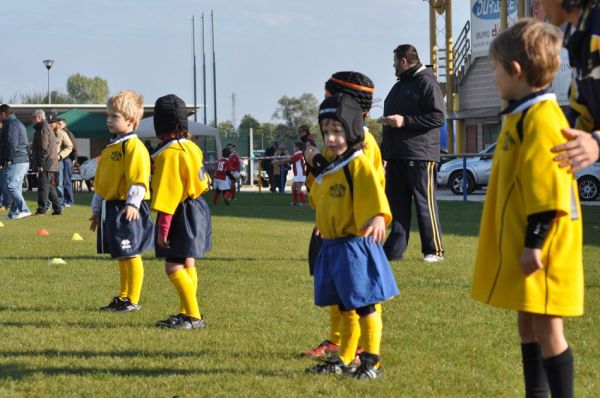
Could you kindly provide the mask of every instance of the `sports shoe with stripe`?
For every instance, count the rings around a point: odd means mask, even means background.
[[[381,356],[365,352],[362,352],[359,356],[360,360],[360,364],[351,376],[357,379],[362,379],[371,380],[380,378],[381,374],[380,357]]]
[[[315,374],[332,374],[341,375],[352,376],[356,370],[359,366],[358,362],[355,360],[351,363],[349,365],[345,365],[341,359],[337,355],[332,357],[326,358],[320,363],[312,367],[305,369],[306,373]]]
[[[329,340],[325,340],[316,347],[312,349],[307,350],[301,353],[301,355],[310,357],[319,358],[325,357],[331,354],[336,354],[338,351],[338,346],[330,341]]]

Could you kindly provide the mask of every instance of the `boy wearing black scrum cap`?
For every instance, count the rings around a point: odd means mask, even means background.
[[[341,71],[333,74],[325,83],[325,96],[328,97],[340,93],[348,95],[355,99],[359,104],[364,119],[371,109],[374,91],[374,83],[370,78],[360,72],[350,71]],[[330,320],[330,328],[329,337],[314,348],[304,351],[302,355],[313,357],[323,357],[331,353],[337,353],[340,343],[340,333],[341,315],[338,306],[331,306],[329,310]],[[370,161],[381,185],[385,188],[385,174],[381,154],[378,143],[365,125],[363,149],[364,154]],[[310,240],[309,253],[309,268],[312,275],[314,262],[320,248],[320,238],[314,233]],[[320,163],[321,167],[325,166],[336,157],[326,149],[322,155],[318,154],[314,163]],[[308,159],[312,157],[318,150],[312,146],[305,153]],[[307,188],[311,188],[314,176],[307,178]],[[377,311],[381,311],[381,305],[376,305]],[[362,340],[359,347],[363,345]]]
[[[314,270],[315,304],[319,306],[339,305],[342,315],[341,342],[338,355],[306,370],[311,373],[347,374],[357,378],[374,379],[380,376],[380,360],[379,353],[382,329],[381,313],[375,310],[375,305],[399,294],[398,289],[392,272],[380,243],[385,239],[386,226],[391,220],[391,213],[384,190],[368,158],[363,156],[364,124],[360,105],[349,95],[339,94],[325,99],[319,108],[319,122],[326,148],[335,158],[315,179],[310,195],[310,203],[316,210],[316,223],[324,242],[316,260]],[[364,351],[360,355],[360,366],[356,365],[355,356],[361,332],[365,337]]]
[[[158,213],[155,241],[156,257],[165,257],[165,272],[180,296],[180,306],[179,313],[157,322],[157,326],[166,328],[192,330],[206,327],[206,323],[200,312],[197,297],[198,276],[195,266],[195,258],[203,257],[205,252],[210,250],[212,231],[210,210],[201,195],[208,190],[208,181],[204,179],[203,164],[203,153],[197,145],[188,139],[186,104],[178,97],[172,94],[161,97],[156,101],[154,111],[154,126],[157,137],[162,141],[152,156],[155,167],[152,182],[153,196],[150,208]]]

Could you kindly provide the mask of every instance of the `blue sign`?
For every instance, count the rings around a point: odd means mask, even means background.
[[[473,5],[472,10],[472,15],[480,19],[493,20],[500,18],[500,0],[476,0]],[[508,0],[508,15],[512,14],[518,11],[518,7],[517,0]]]

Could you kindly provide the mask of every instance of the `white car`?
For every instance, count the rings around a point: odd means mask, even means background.
[[[496,145],[495,143],[479,152],[479,156],[467,158],[466,162],[467,182],[467,193],[470,194],[477,188],[483,187],[488,184],[492,166],[492,158]],[[463,181],[463,158],[458,158],[442,164],[438,172],[437,179],[437,183],[442,186],[447,185],[450,190],[456,195],[462,195]]]
[[[600,195],[600,162],[597,162],[576,173],[580,199],[582,201],[595,201]]]

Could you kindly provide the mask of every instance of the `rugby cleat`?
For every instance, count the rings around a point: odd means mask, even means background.
[[[100,308],[100,311],[110,312],[114,312],[118,310],[122,304],[121,305],[122,301],[119,297],[114,297],[111,302],[107,305]]]
[[[356,370],[359,366],[357,362],[355,361],[348,365],[345,365],[339,357],[335,356],[324,359],[323,362],[316,365],[312,367],[305,369],[306,373],[315,374],[332,374],[341,375],[352,376]]]
[[[360,360],[360,364],[355,371],[351,376],[357,379],[370,380],[376,379],[380,378],[381,374],[380,359],[379,355],[377,355],[365,352],[362,352],[359,356]]]
[[[202,318],[196,318],[182,314],[171,316],[167,319],[156,323],[156,326],[165,328],[174,329],[181,329],[185,330],[200,329],[207,327],[206,321]]]
[[[316,347],[312,349],[307,350],[301,353],[301,355],[309,357],[320,358],[325,357],[331,354],[336,354],[338,351],[338,346],[330,341],[329,340],[325,340]]]
[[[121,300],[118,301],[121,301],[120,306],[114,311],[117,312],[125,312],[138,311],[141,309],[141,305],[137,304],[133,304],[129,298],[125,298]]]

